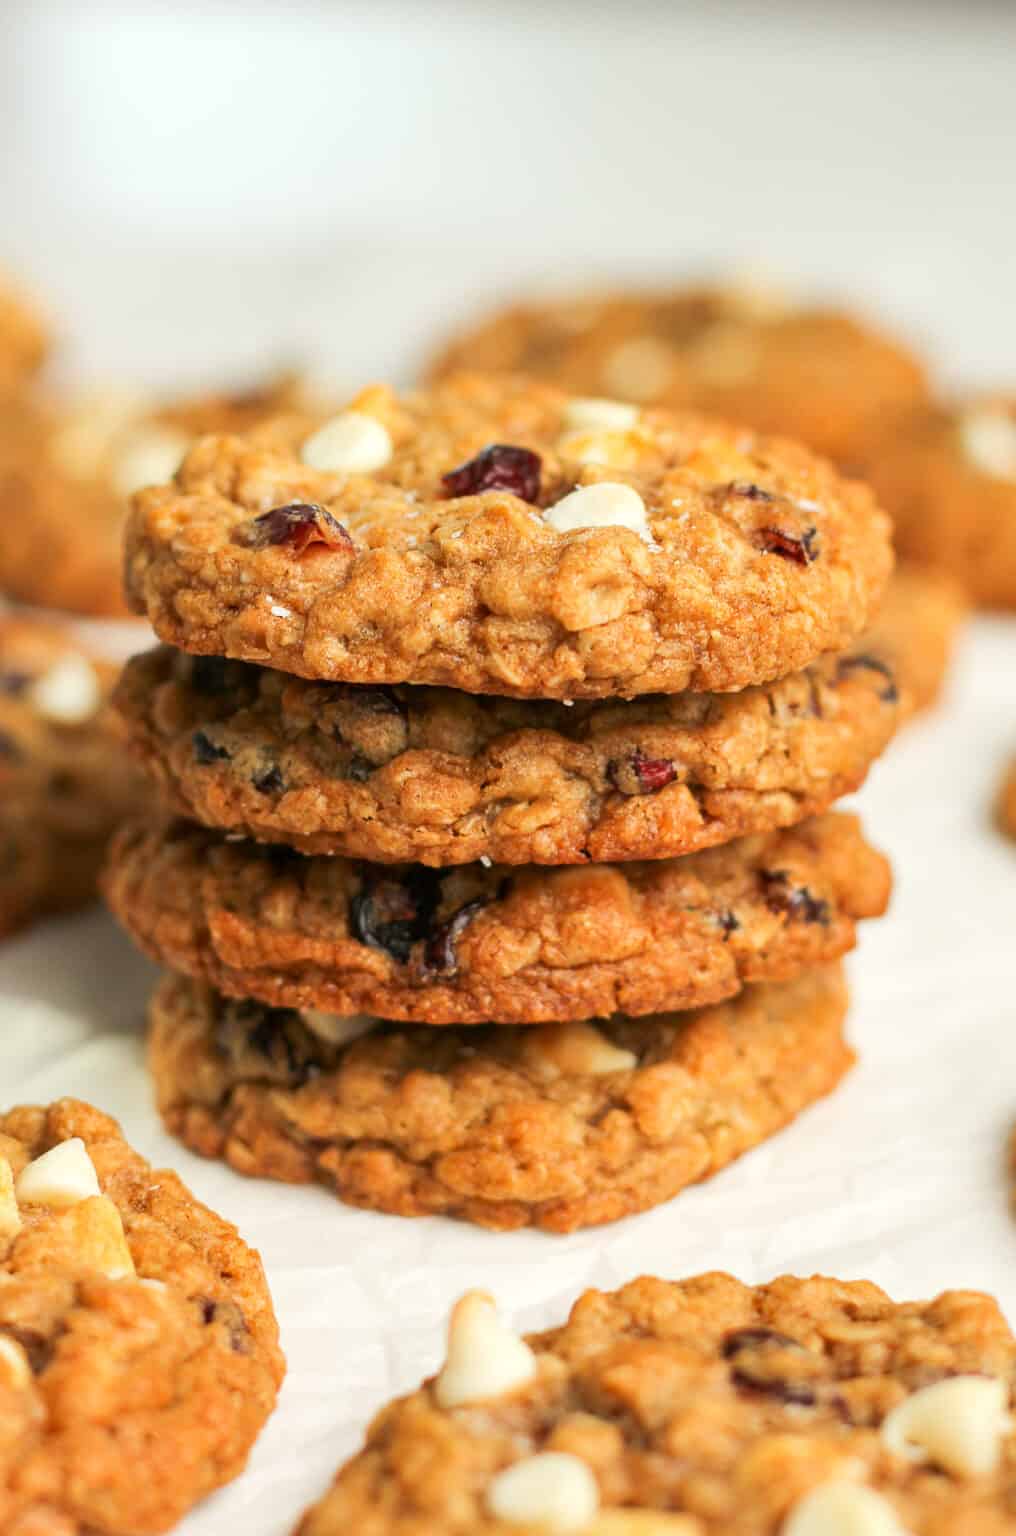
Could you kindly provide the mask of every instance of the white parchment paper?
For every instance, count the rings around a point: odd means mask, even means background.
[[[188,1154],[165,1136],[154,1113],[143,1063],[141,1014],[153,974],[101,912],[47,926],[0,949],[0,1102],[44,1101],[74,1093],[119,1116],[131,1141],[156,1164],[172,1163],[203,1200],[232,1219],[264,1255],[290,1365],[278,1410],[256,1447],[247,1473],[184,1522],[183,1536],[283,1536],[358,1441],[373,1410],[437,1366],[449,1303],[467,1286],[486,1285],[523,1328],[555,1321],[585,1285],[613,1286],[644,1271],[676,1277],[719,1266],[756,1281],[787,1270],[873,1278],[900,1297],[927,1295],[949,1285],[990,1289],[1016,1320],[1016,1230],[1008,1206],[1003,1144],[1016,1114],[1016,849],[991,829],[990,805],[1004,761],[1016,744],[1016,622],[980,620],[971,628],[946,706],[901,737],[858,798],[871,836],[894,856],[898,886],[890,917],[865,927],[851,970],[855,992],[851,1031],[862,1061],[841,1089],[788,1130],[711,1181],[642,1217],[563,1239],[530,1233],[495,1235],[440,1219],[409,1221],[346,1209],[323,1191],[252,1182]]]

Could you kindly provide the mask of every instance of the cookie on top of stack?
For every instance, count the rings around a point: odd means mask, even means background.
[[[831,802],[860,784],[906,705],[895,676],[891,627],[873,649],[864,636],[891,572],[888,522],[869,493],[802,448],[698,417],[578,398],[520,378],[462,375],[425,394],[368,389],[334,419],[288,416],[242,436],[207,437],[191,450],[172,484],[140,492],[127,530],[127,594],[165,644],[128,665],[118,696],[135,750],[166,796],[166,820],[123,829],[105,875],[110,906],[144,949],[170,968],[152,1003],[151,1063],[164,1120],[190,1146],[248,1173],[329,1183],[347,1201],[399,1213],[445,1212],[501,1229],[532,1223],[562,1232],[652,1206],[758,1143],[835,1085],[850,1063],[839,959],[888,900],[889,867]]]

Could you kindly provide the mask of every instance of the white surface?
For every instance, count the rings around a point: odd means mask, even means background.
[[[248,1473],[184,1524],[185,1535],[285,1536],[299,1511],[354,1448],[373,1409],[439,1365],[449,1305],[467,1287],[486,1287],[499,1298],[506,1319],[528,1328],[558,1319],[585,1284],[613,1286],[644,1271],[676,1276],[720,1266],[754,1281],[788,1270],[873,1278],[899,1297],[925,1296],[947,1286],[985,1288],[998,1295],[1016,1322],[1016,1232],[1007,1202],[1003,1146],[1016,1114],[1016,851],[991,828],[988,811],[1001,765],[1015,743],[1012,702],[1016,623],[981,620],[968,641],[947,710],[910,728],[876,769],[859,800],[871,835],[895,860],[898,886],[890,917],[867,927],[851,964],[856,1000],[850,1028],[862,1061],[840,1090],[779,1136],[713,1180],[644,1216],[564,1239],[529,1233],[496,1235],[436,1219],[409,1221],[350,1210],[322,1191],[253,1183],[186,1153],[165,1137],[153,1112],[142,1057],[141,1020],[150,971],[101,913],[46,927],[0,951],[0,1099],[46,1101],[65,1093],[91,1098],[121,1118],[130,1140],[156,1163],[171,1162],[202,1198],[232,1219],[264,1255],[291,1365],[278,1411],[255,1450]]]

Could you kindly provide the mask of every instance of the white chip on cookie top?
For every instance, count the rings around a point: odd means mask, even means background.
[[[374,1029],[377,1020],[371,1017],[359,1015],[345,1017],[313,1009],[304,1009],[299,1011],[301,1018],[311,1032],[327,1043],[334,1045],[345,1045]]]
[[[190,445],[190,438],[178,429],[154,423],[141,425],[126,434],[124,440],[118,447],[111,473],[113,486],[117,493],[126,498],[146,486],[166,483],[172,480]]]
[[[0,1157],[0,1240],[12,1237],[20,1228],[22,1224],[15,1193],[15,1185],[11,1164],[4,1158]]]
[[[529,1028],[522,1047],[525,1061],[537,1070],[553,1076],[606,1075],[616,1072],[633,1070],[638,1065],[638,1058],[633,1052],[617,1047],[593,1024],[580,1021],[568,1021]]]
[[[102,701],[101,686],[95,668],[83,657],[70,653],[59,660],[31,684],[27,692],[28,701],[44,718],[58,724],[80,724],[95,714]]]
[[[500,1322],[493,1298],[485,1292],[473,1291],[464,1295],[453,1308],[449,1325],[446,1361],[433,1386],[437,1404],[446,1409],[501,1396],[531,1381],[536,1373],[536,1360],[529,1346]]]
[[[959,432],[963,450],[967,458],[977,469],[994,478],[1016,481],[1016,419],[1004,407],[984,405],[969,410],[960,417]]]
[[[882,1426],[882,1439],[894,1454],[915,1461],[929,1461],[960,1477],[988,1476],[998,1469],[1004,1436],[1014,1428],[1009,1412],[1009,1389],[1003,1381],[985,1376],[959,1374],[917,1390],[890,1412]]]
[[[76,1136],[58,1144],[24,1167],[17,1179],[15,1187],[17,1200],[23,1205],[43,1205],[55,1208],[65,1208],[101,1194],[96,1171],[83,1141]]]
[[[394,449],[388,429],[376,417],[360,411],[350,410],[340,414],[325,423],[304,442],[301,451],[301,459],[308,467],[325,472],[369,473],[383,467],[391,459]]]
[[[781,1528],[780,1536],[909,1536],[893,1507],[882,1495],[864,1485],[844,1480],[836,1480],[818,1486],[797,1502]]]
[[[572,397],[567,402],[564,411],[564,422],[567,427],[575,430],[623,432],[632,428],[638,423],[640,412],[636,405],[621,400],[593,397]]]
[[[628,528],[647,543],[653,542],[645,505],[641,497],[631,486],[618,482],[606,481],[575,489],[544,512],[544,521],[556,531],[562,533],[580,529],[616,526]]]
[[[487,1509],[494,1518],[508,1523],[536,1527],[552,1536],[563,1536],[567,1533],[587,1531],[599,1508],[599,1494],[597,1482],[590,1468],[576,1456],[562,1452],[543,1452],[517,1462],[496,1476],[488,1486],[486,1494]]]
[[[0,1333],[0,1383],[18,1389],[28,1386],[32,1378],[29,1362],[24,1350],[16,1341]]]

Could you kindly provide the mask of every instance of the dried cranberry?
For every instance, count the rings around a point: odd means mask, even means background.
[[[230,754],[227,749],[213,742],[203,730],[196,730],[192,736],[192,748],[195,761],[200,765],[208,765],[217,761],[230,759]]]
[[[611,781],[620,792],[628,796],[654,794],[675,780],[678,772],[676,763],[672,759],[652,758],[637,749],[624,759],[611,761],[608,765],[608,775]]]
[[[322,544],[334,549],[354,550],[353,542],[348,532],[327,509],[317,504],[291,503],[261,514],[234,530],[234,540],[250,548],[259,549],[269,546],[286,546],[299,556],[311,545]]]
[[[740,929],[741,924],[735,913],[729,909],[725,909],[717,916],[717,922],[724,936],[725,940],[729,939],[730,935]]]
[[[27,1358],[29,1366],[34,1375],[39,1375],[45,1370],[54,1356],[56,1340],[32,1328],[3,1323],[0,1327],[0,1338],[7,1337],[20,1345]]]
[[[728,493],[745,499],[771,503],[775,498],[772,494],[756,484],[749,482],[732,482],[728,488]]]
[[[767,527],[760,528],[755,537],[757,545],[764,553],[774,554],[803,566],[809,565],[817,559],[818,551],[816,546],[817,529],[813,526],[799,535],[792,534],[774,527]]]
[[[243,1063],[245,1056],[252,1053],[264,1059],[266,1074],[273,1073],[291,1086],[299,1086],[318,1073],[321,1067],[313,1055],[313,1042],[298,1013],[290,1009],[274,1009],[250,1000],[230,1000],[224,1004],[215,1027],[214,1038],[216,1048],[223,1057],[239,1066]]]
[[[424,945],[421,970],[425,975],[450,977],[455,975],[458,969],[456,947],[458,938],[476,915],[487,905],[487,899],[481,898],[467,902],[430,934]]]
[[[824,899],[815,897],[806,886],[793,886],[786,871],[762,871],[761,878],[766,894],[766,903],[770,910],[777,913],[784,913],[790,918],[827,926],[830,919],[830,904]]]
[[[12,670],[0,672],[0,692],[8,695],[17,696],[25,691],[32,679],[31,674]]]
[[[883,702],[890,703],[898,702],[899,694],[894,672],[887,662],[868,653],[841,658],[838,664],[837,675],[842,677],[856,670],[872,670],[886,679],[886,687],[879,692],[879,697]]]
[[[209,1298],[199,1298],[199,1303],[203,1324],[207,1326],[213,1322],[216,1316],[217,1308],[215,1301]]]
[[[441,477],[449,495],[453,497],[473,495],[492,490],[506,490],[528,502],[537,502],[540,489],[541,459],[537,454],[523,447],[507,444],[491,444],[471,459]]]
[[[278,765],[272,763],[256,772],[252,779],[253,787],[259,792],[265,794],[275,793],[283,789],[285,785],[284,777]]]
[[[773,1373],[766,1365],[766,1356],[776,1351],[806,1352],[797,1341],[769,1329],[756,1327],[734,1331],[723,1339],[722,1352],[724,1359],[736,1361],[731,1370],[731,1379],[738,1387],[776,1397],[787,1403],[809,1406],[816,1402],[816,1392],[808,1382],[787,1380],[784,1376]]]
[[[350,902],[350,930],[358,941],[386,953],[399,964],[409,962],[414,943],[429,936],[432,920],[439,901],[442,872],[425,868],[413,868],[401,879],[364,868],[361,887]]]

